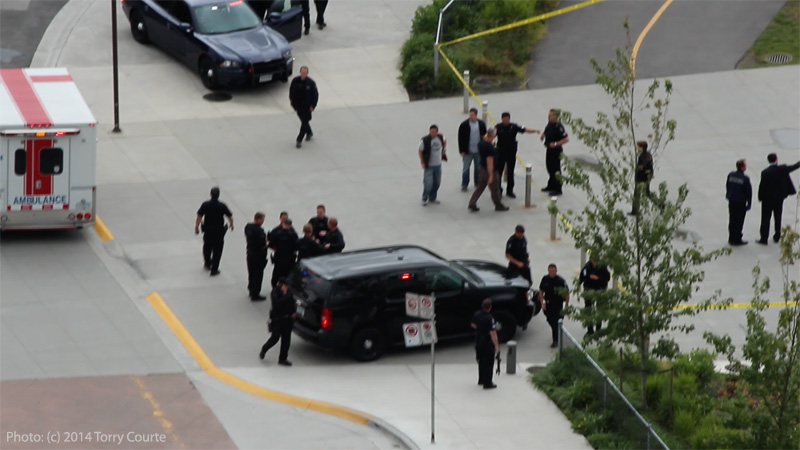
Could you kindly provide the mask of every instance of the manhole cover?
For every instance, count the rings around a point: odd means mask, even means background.
[[[782,53],[776,53],[774,54],[770,54],[765,57],[766,61],[772,64],[782,64],[790,62],[792,60],[792,56],[788,54]]]
[[[232,99],[232,95],[227,93],[217,92],[208,93],[203,96],[204,99],[211,102],[220,102],[227,101]]]

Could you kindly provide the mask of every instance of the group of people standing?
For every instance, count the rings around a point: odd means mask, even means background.
[[[516,198],[514,171],[516,164],[518,146],[517,135],[524,133],[539,133],[546,149],[546,165],[549,176],[548,183],[542,190],[554,195],[562,195],[562,186],[557,174],[561,171],[560,156],[563,151],[563,146],[569,139],[564,127],[557,119],[556,110],[549,110],[547,127],[542,131],[522,126],[512,122],[510,113],[506,112],[502,113],[501,122],[494,127],[487,127],[483,120],[478,119],[478,109],[471,108],[467,119],[460,124],[458,130],[458,145],[462,163],[461,191],[468,192],[471,170],[475,189],[468,203],[468,209],[472,212],[480,211],[477,202],[488,186],[496,211],[507,211],[509,207],[502,203],[503,189],[501,185],[503,174],[507,174],[505,193],[509,198]],[[423,169],[423,184],[422,205],[439,204],[438,192],[441,182],[441,163],[447,160],[445,139],[436,124],[430,126],[428,135],[422,137],[418,148],[421,165]]]
[[[264,359],[266,352],[280,340],[281,344],[279,364],[289,366],[288,353],[296,307],[294,299],[288,290],[288,277],[296,264],[303,259],[330,253],[341,253],[345,247],[345,242],[336,217],[327,217],[325,205],[319,204],[316,209],[316,214],[302,228],[303,236],[299,237],[286,211],[280,213],[278,226],[266,233],[263,228],[265,213],[255,212],[253,221],[244,227],[246,241],[248,278],[248,291],[251,301],[262,301],[267,299],[261,295],[264,271],[270,259],[273,264],[270,318],[269,327],[271,336],[261,349],[260,358]],[[197,212],[195,227],[195,234],[203,233],[203,251],[204,267],[213,276],[218,275],[225,235],[229,228],[233,232],[233,215],[227,205],[219,200],[220,189],[216,186],[210,190],[210,199],[202,203]],[[271,258],[268,250],[272,250]]]

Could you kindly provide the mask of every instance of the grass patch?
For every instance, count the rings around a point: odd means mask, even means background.
[[[780,65],[784,64],[773,64],[766,61],[766,56],[775,53],[783,53],[791,55],[792,59],[788,64],[800,64],[800,0],[788,0],[781,10],[777,13],[768,26],[756,40],[748,53],[752,59],[746,67],[762,67]]]

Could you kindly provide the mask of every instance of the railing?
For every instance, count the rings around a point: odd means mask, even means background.
[[[670,450],[669,448],[654,430],[652,425],[642,416],[610,378],[609,376],[583,348],[577,339],[570,334],[563,326],[563,318],[559,323],[558,346],[558,360],[562,360],[565,345],[573,347],[583,354],[588,362],[597,373],[597,377],[591,380],[592,384],[596,389],[597,395],[602,397],[604,409],[613,412],[613,420],[617,423],[618,432],[634,441],[637,448]]]

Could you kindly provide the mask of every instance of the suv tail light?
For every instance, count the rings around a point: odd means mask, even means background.
[[[328,308],[324,308],[322,309],[320,325],[323,330],[328,330],[332,329],[332,311]]]

